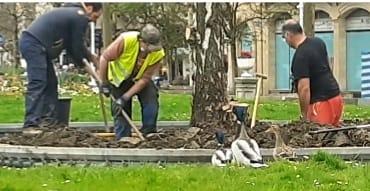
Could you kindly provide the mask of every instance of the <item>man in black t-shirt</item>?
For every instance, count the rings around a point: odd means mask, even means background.
[[[92,74],[90,68],[83,65],[83,58],[98,64],[98,59],[90,53],[85,45],[84,37],[88,27],[88,23],[91,21],[95,22],[102,13],[102,3],[81,3],[81,6],[56,8],[38,17],[32,23],[22,34],[19,44],[20,51],[27,64],[27,76],[28,80],[25,104],[25,113],[24,132],[37,132],[33,128],[56,126],[54,125],[57,124],[56,115],[57,99],[58,95],[57,90],[57,80],[52,61],[55,58],[65,49],[71,56],[77,66],[86,68],[88,73]]]
[[[293,57],[291,70],[295,88],[298,94],[301,113],[301,117],[305,120],[325,124],[338,126],[343,112],[343,100],[340,94],[339,86],[329,66],[328,55],[325,44],[320,38],[314,38],[306,37],[300,24],[294,20],[287,20],[282,28],[282,35],[288,45],[296,50],[296,51]]]

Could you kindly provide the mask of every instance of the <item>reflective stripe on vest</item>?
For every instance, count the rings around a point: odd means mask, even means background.
[[[113,61],[109,62],[108,71],[108,79],[111,83],[117,87],[132,74],[133,70],[135,66],[139,51],[140,45],[138,37],[139,32],[133,31],[131,32],[127,32],[123,33],[124,37],[123,36],[124,45],[123,52],[118,59]],[[165,55],[164,50],[162,49],[148,54],[134,80],[140,79],[143,75],[147,67],[155,64],[162,59]]]

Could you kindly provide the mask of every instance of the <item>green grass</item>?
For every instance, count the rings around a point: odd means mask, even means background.
[[[179,190],[184,191],[189,190],[201,191],[205,190],[220,191],[260,190],[269,191],[314,190],[367,190],[370,185],[369,166],[360,164],[359,165],[347,164],[337,158],[323,153],[320,153],[309,161],[300,163],[276,162],[270,164],[270,167],[263,169],[254,169],[231,166],[224,168],[217,168],[206,164],[198,165],[194,164],[190,165],[167,165],[163,166],[153,165],[132,165],[128,167],[76,167],[64,166],[60,167],[52,166],[48,166],[26,169],[22,169],[6,168],[0,169],[0,191],[27,190],[53,190],[104,191],[108,190],[113,191],[123,190],[128,191],[132,190],[139,191],[149,190],[156,191],[175,191]]]
[[[159,116],[159,120],[165,121],[178,120],[190,120],[191,102],[191,95],[177,94],[172,94],[162,93],[159,98],[160,106]],[[100,106],[100,102],[98,96],[74,96],[72,102],[71,121],[75,122],[88,121],[102,121],[102,116]],[[14,95],[11,96],[7,95],[0,95],[0,123],[19,123],[23,121],[24,113],[24,96]],[[141,120],[141,111],[138,100],[134,99],[133,114],[133,120]],[[105,100],[106,110],[110,117],[110,101],[106,98]]]
[[[191,110],[191,104],[192,96],[185,94],[178,94],[160,93],[160,105],[159,120],[163,121],[184,120],[190,120]],[[260,103],[257,116],[258,119],[277,120],[293,120],[298,119],[299,113],[299,107],[296,101],[265,101]],[[74,96],[72,102],[71,121],[75,122],[90,121],[102,121],[101,111],[98,96]],[[24,113],[24,97],[15,95],[10,96],[8,95],[0,95],[0,123],[13,123],[17,122],[19,123],[23,121]],[[362,119],[369,118],[370,114],[370,106],[362,107],[354,105],[345,105],[344,119],[350,119],[357,118]],[[141,120],[140,108],[137,100],[135,100],[133,110],[133,120]],[[110,117],[110,103],[108,99],[106,99],[106,103],[107,111]],[[253,104],[250,101],[248,103]]]

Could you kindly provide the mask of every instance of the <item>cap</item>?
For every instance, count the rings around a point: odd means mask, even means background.
[[[140,36],[143,41],[148,44],[148,50],[152,52],[152,51],[156,51],[161,49],[163,48],[160,39],[161,41],[161,34],[159,30],[154,26],[151,24],[146,24],[142,29],[140,33]]]

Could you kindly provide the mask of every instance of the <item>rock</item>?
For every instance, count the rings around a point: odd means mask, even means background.
[[[121,138],[118,142],[123,143],[129,143],[133,145],[136,145],[141,142],[140,138],[134,137],[125,137]]]
[[[197,134],[201,129],[197,127],[190,127],[187,131],[187,132]]]
[[[185,146],[185,148],[190,149],[199,149],[200,147],[200,146],[197,142],[193,141],[191,141],[189,145]]]
[[[211,148],[217,148],[218,146],[217,142],[215,140],[211,140],[211,141],[206,142],[203,147],[204,148],[208,149]]]
[[[166,134],[164,133],[151,133],[147,135],[146,134],[146,138],[149,140],[158,140],[162,139],[166,137]]]
[[[334,145],[335,144],[337,146],[346,146],[351,144],[351,142],[349,138],[346,134],[343,133],[345,132],[339,132],[336,137]]]
[[[192,138],[199,133],[201,129],[197,127],[190,127],[185,133],[183,136],[183,138],[187,139],[191,139]]]

